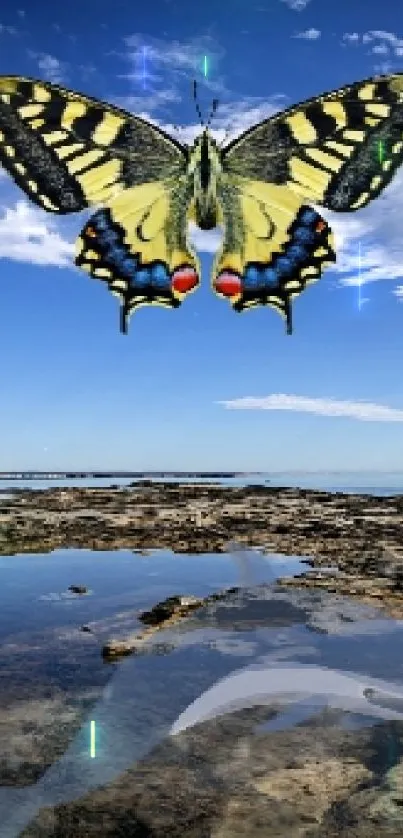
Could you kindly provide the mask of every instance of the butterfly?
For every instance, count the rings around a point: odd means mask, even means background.
[[[207,125],[191,147],[182,144],[152,123],[106,103],[50,83],[25,78],[0,76],[0,162],[32,201],[50,213],[72,213],[96,206],[76,242],[75,264],[104,283],[121,301],[121,331],[126,333],[129,314],[142,305],[158,305],[175,308],[199,285],[200,267],[187,235],[189,220],[205,231],[221,225],[224,231],[222,246],[216,256],[212,273],[212,286],[217,295],[228,300],[237,313],[259,305],[274,307],[285,319],[288,333],[292,333],[292,301],[336,259],[331,228],[314,207],[319,206],[338,212],[355,211],[376,198],[390,181],[403,159],[403,73],[367,79],[306,101],[258,123],[222,147],[215,142]]]

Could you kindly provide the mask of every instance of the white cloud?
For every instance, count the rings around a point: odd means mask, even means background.
[[[320,38],[321,34],[320,30],[318,30],[314,28],[311,28],[304,31],[300,32],[293,36],[295,38],[310,40],[316,40]]]
[[[218,65],[225,51],[212,36],[204,36],[185,41],[171,40],[141,35],[137,33],[125,39],[127,50],[121,57],[129,64],[129,72],[119,77],[129,80],[133,88],[133,93],[131,97],[133,110],[137,111],[145,109],[152,111],[183,100],[185,83],[189,92],[189,98],[192,97],[192,83],[194,79],[203,79],[203,87],[216,95],[226,90],[218,71]],[[204,55],[208,60],[208,75],[204,78]]]
[[[17,34],[17,30],[13,27],[0,24],[0,34],[4,34],[15,35]]]
[[[306,8],[306,7],[310,1],[311,0],[282,0],[282,2],[286,3],[289,8],[295,11],[301,11]]]
[[[285,96],[277,94],[264,101],[252,97],[219,105],[215,116],[211,133],[217,143],[224,145],[254,125],[274,114],[282,107]],[[194,124],[178,128],[171,123],[165,123],[150,117],[148,113],[136,111],[138,115],[161,127],[167,133],[186,144],[193,144],[194,140],[202,131],[200,124]]]
[[[191,221],[188,227],[188,233],[191,243],[196,250],[201,252],[216,253],[222,241],[223,232],[220,228],[216,228],[210,231],[205,231],[201,230]]]
[[[17,261],[40,265],[54,265],[60,267],[73,267],[74,244],[66,240],[57,228],[58,219],[47,214],[22,199],[12,208],[0,208],[0,258],[7,258]],[[201,231],[192,221],[188,226],[188,235],[193,246],[200,252],[215,253],[219,247],[222,239],[222,231],[219,227],[210,231]]]
[[[325,416],[353,418],[362,421],[403,422],[403,411],[383,405],[367,402],[341,401],[332,399],[310,398],[301,396],[281,394],[274,394],[261,398],[248,397],[218,402],[228,409],[255,410],[269,410],[302,412]]]
[[[387,45],[385,44],[377,44],[379,45],[374,46],[372,50],[373,54],[385,55],[389,53],[389,49]]]
[[[0,257],[40,265],[52,265],[60,267],[71,267],[74,248],[73,244],[63,239],[57,229],[54,221],[41,210],[23,200],[17,202],[14,208],[3,208],[3,213],[0,217]]]
[[[344,41],[351,44],[358,44],[360,41],[360,36],[358,33],[354,32],[355,33],[344,33],[343,36],[343,41]]]
[[[60,83],[65,79],[66,65],[61,62],[55,57],[49,54],[43,53],[36,53],[29,50],[29,56],[37,61],[38,66],[45,79],[55,83]]]
[[[393,291],[393,292],[398,299],[399,301],[403,302],[403,285],[398,285]]]
[[[394,33],[382,30],[371,30],[360,34],[356,32],[352,33],[344,33],[342,39],[343,44],[368,45],[372,53],[382,55],[387,54],[391,51],[397,58],[403,56],[403,39]]]
[[[341,284],[352,286],[379,280],[394,280],[403,279],[403,241],[401,233],[401,219],[403,215],[403,172],[399,171],[392,182],[381,196],[359,212],[346,215],[325,211],[321,208],[317,208],[327,219],[335,235],[337,262],[332,268],[339,276]]]

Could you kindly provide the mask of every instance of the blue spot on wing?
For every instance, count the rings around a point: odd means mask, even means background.
[[[91,217],[88,227],[93,229],[97,236],[91,239],[91,245],[95,247],[95,242],[102,255],[103,260],[113,271],[116,275],[128,281],[130,290],[134,292],[138,290],[144,292],[149,292],[152,296],[152,291],[163,294],[164,292],[171,296],[171,279],[168,266],[161,262],[155,262],[147,266],[140,265],[139,254],[131,254],[123,238],[123,230],[111,220],[109,210],[100,210]]]
[[[243,279],[243,292],[248,297],[264,295],[276,289],[280,296],[284,291],[284,284],[291,279],[300,279],[300,270],[307,265],[312,264],[312,254],[321,239],[327,244],[328,229],[320,215],[314,210],[308,207],[302,207],[288,230],[289,240],[284,246],[283,252],[272,254],[271,264],[257,263],[249,263],[246,267]],[[328,255],[331,256],[332,252],[328,247]],[[301,280],[301,291],[304,283]]]
[[[308,250],[300,244],[292,244],[287,250],[287,256],[295,265],[302,264],[306,259],[309,254]]]
[[[170,282],[170,277],[166,266],[162,263],[157,263],[152,267],[151,272],[151,285],[157,289],[164,289],[169,286]]]
[[[276,261],[275,269],[278,276],[281,277],[290,275],[294,266],[293,262],[286,256],[280,256]]]
[[[302,227],[298,227],[295,231],[293,235],[293,240],[298,243],[304,244],[309,246],[313,244],[315,240],[315,235],[314,231],[313,231],[308,228]]]
[[[310,208],[302,208],[298,220],[300,223],[308,225],[316,221],[316,219],[320,220],[320,217],[316,211]]]
[[[278,284],[278,277],[277,270],[273,267],[267,267],[263,272],[263,279],[265,287],[272,287]]]

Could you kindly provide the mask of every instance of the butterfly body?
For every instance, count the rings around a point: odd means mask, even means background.
[[[186,234],[191,219],[204,231],[221,225],[224,232],[222,246],[215,259],[212,274],[212,289],[238,312],[257,306],[272,306],[285,318],[288,334],[292,332],[291,301],[320,276],[324,267],[336,260],[331,229],[312,204],[340,212],[359,210],[380,194],[403,161],[403,73],[358,82],[299,104],[253,126],[222,149],[206,127],[191,147],[184,146],[155,125],[111,105],[52,84],[19,77],[0,77],[0,162],[32,201],[47,211],[64,214],[97,207],[76,241],[76,264],[108,287],[121,301],[121,330],[126,332],[129,315],[144,304],[176,308],[200,283],[200,266]]]
[[[217,227],[219,216],[219,207],[218,198],[223,176],[222,162],[219,148],[207,129],[205,129],[200,137],[195,142],[189,154],[188,170],[191,180],[191,185],[193,189],[194,213],[195,222],[200,229],[209,230]]]

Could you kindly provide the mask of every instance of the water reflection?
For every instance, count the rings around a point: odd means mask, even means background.
[[[207,762],[211,759],[211,732],[218,744],[222,730],[231,730],[231,742],[252,736],[277,736],[290,729],[304,731],[306,724],[317,724],[317,744],[330,738],[323,725],[331,718],[336,736],[346,719],[352,730],[357,719],[368,728],[377,723],[399,725],[403,715],[403,661],[401,657],[401,622],[377,619],[377,611],[340,597],[316,591],[279,590],[274,583],[255,585],[253,562],[267,561],[253,553],[246,555],[238,548],[234,549],[244,580],[253,583],[236,594],[193,614],[189,620],[160,634],[158,643],[164,640],[173,650],[165,655],[152,654],[153,641],[148,655],[128,658],[110,670],[110,678],[97,699],[83,717],[81,727],[65,752],[34,785],[17,789],[10,786],[0,788],[0,816],[3,838],[17,837],[41,807],[77,800],[84,794],[115,780],[147,757],[157,747],[166,742],[172,762],[183,759],[192,729],[185,730],[184,715],[193,704],[192,724]],[[228,680],[219,719],[212,704],[209,715],[199,714],[202,697],[216,697],[224,678]],[[192,557],[194,579],[206,580],[206,565],[201,557]],[[90,755],[90,722],[96,726],[96,757]],[[164,583],[168,588],[168,595],[174,592],[167,578],[175,565],[166,559]],[[253,678],[267,678],[257,691]],[[88,578],[96,596],[96,562],[93,567],[94,585]],[[253,739],[248,739],[245,753],[253,751]],[[400,749],[388,749],[396,762]],[[222,761],[210,771],[224,771]],[[192,591],[185,592],[199,593],[196,583]]]

